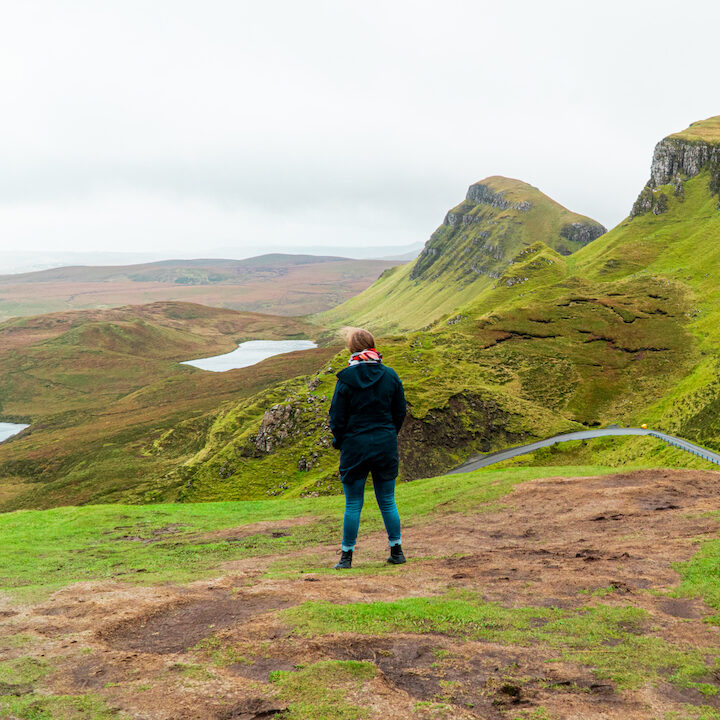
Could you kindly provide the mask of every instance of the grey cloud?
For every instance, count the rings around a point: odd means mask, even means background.
[[[529,181],[565,205],[611,226],[623,218],[647,175],[653,143],[694,120],[720,113],[715,96],[715,38],[720,9],[712,0],[695,2],[692,41],[692,73],[677,32],[677,6],[667,0],[606,1],[598,6],[566,1],[503,3],[478,0],[368,2],[271,0],[262,4],[245,0],[110,0],[106,2],[35,0],[5,7],[0,42],[0,243],[53,249],[156,250],[271,241],[299,246],[326,243],[400,244],[425,239],[471,182],[496,173]]]

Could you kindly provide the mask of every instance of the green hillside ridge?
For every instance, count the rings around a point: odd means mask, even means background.
[[[444,317],[431,323],[422,296],[416,330],[404,335],[388,335],[380,341],[386,360],[403,377],[411,413],[400,439],[403,480],[442,472],[470,455],[570,430],[611,424],[636,425],[643,423],[720,450],[720,336],[720,287],[718,283],[720,220],[710,167],[702,167],[695,175],[680,175],[681,192],[662,185],[652,191],[668,194],[666,208],[660,213],[650,210],[623,221],[618,227],[566,257],[537,241],[521,248],[489,284],[476,287],[467,300],[446,311],[445,296],[440,297]],[[337,492],[336,455],[330,448],[326,414],[337,372],[346,361],[342,353],[315,376],[267,391],[268,395],[243,402],[217,419],[201,452],[181,469],[183,499],[249,498],[267,495]],[[706,467],[705,463],[644,438],[574,447],[569,456],[579,463],[594,459],[611,464],[645,464],[650,457],[661,464]],[[387,275],[351,302],[404,312],[390,285],[409,293],[409,274],[428,272],[415,264]],[[379,301],[386,286],[388,299]],[[452,281],[454,268],[446,270]]]
[[[688,128],[680,132],[671,134],[668,138],[674,138],[688,140],[696,140],[700,142],[707,143],[720,144],[720,116],[715,116],[705,120],[692,123]]]
[[[566,256],[605,233],[605,228],[595,221],[569,211],[534,187],[518,180],[493,176],[470,186],[464,201],[448,212],[442,225],[435,231],[414,263],[385,271],[379,280],[366,291],[335,308],[317,316],[318,323],[334,327],[345,324],[370,325],[378,332],[406,331],[427,325],[492,286],[519,252],[536,242],[541,242]]]

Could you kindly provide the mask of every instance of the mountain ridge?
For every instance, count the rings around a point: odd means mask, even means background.
[[[446,213],[443,222],[431,236],[415,262],[403,267],[385,271],[376,283],[358,296],[335,308],[317,316],[318,322],[333,327],[349,324],[369,325],[374,331],[391,332],[411,330],[427,325],[492,285],[501,275],[517,253],[539,241],[563,255],[569,255],[606,232],[601,224],[587,217],[570,211],[528,183],[500,176],[492,176],[470,185],[464,200]]]

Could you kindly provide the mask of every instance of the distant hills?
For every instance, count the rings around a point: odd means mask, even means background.
[[[87,266],[82,265],[54,268],[33,272],[0,276],[0,319],[72,309],[102,308],[159,301],[192,301],[207,305],[241,310],[296,315],[310,314],[330,308],[366,288],[386,269],[397,264],[396,260],[358,260],[329,256],[269,254],[242,260],[220,259],[172,260],[130,265]]]
[[[95,266],[80,265],[59,267],[26,273],[0,275],[0,283],[8,284],[40,283],[57,281],[76,282],[116,282],[120,281],[173,283],[184,285],[194,285],[224,283],[236,284],[266,273],[274,277],[286,273],[289,268],[307,265],[342,262],[349,259],[340,257],[326,256],[275,254],[266,254],[242,260],[226,259],[171,259],[140,264]]]
[[[75,266],[95,266],[147,264],[168,259],[173,253],[153,251],[149,252],[65,251],[18,250],[16,246],[13,250],[0,249],[0,275],[32,272],[60,267]],[[256,256],[260,248],[267,254],[328,256],[352,259],[396,259],[402,257],[413,259],[423,247],[422,241],[413,244],[372,246],[350,245],[325,246],[305,245],[301,247],[276,244],[259,246],[233,246],[204,248],[193,253],[187,250],[175,253],[176,257],[197,257],[224,258],[240,260]]]

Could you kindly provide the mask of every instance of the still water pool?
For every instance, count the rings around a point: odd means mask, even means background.
[[[241,343],[238,348],[226,354],[182,362],[186,364],[205,370],[220,372],[251,366],[265,359],[275,355],[301,350],[316,348],[317,343],[307,340],[287,340],[277,341],[255,340]]]
[[[29,426],[26,424],[8,423],[0,422],[0,443],[19,433],[24,429]]]

